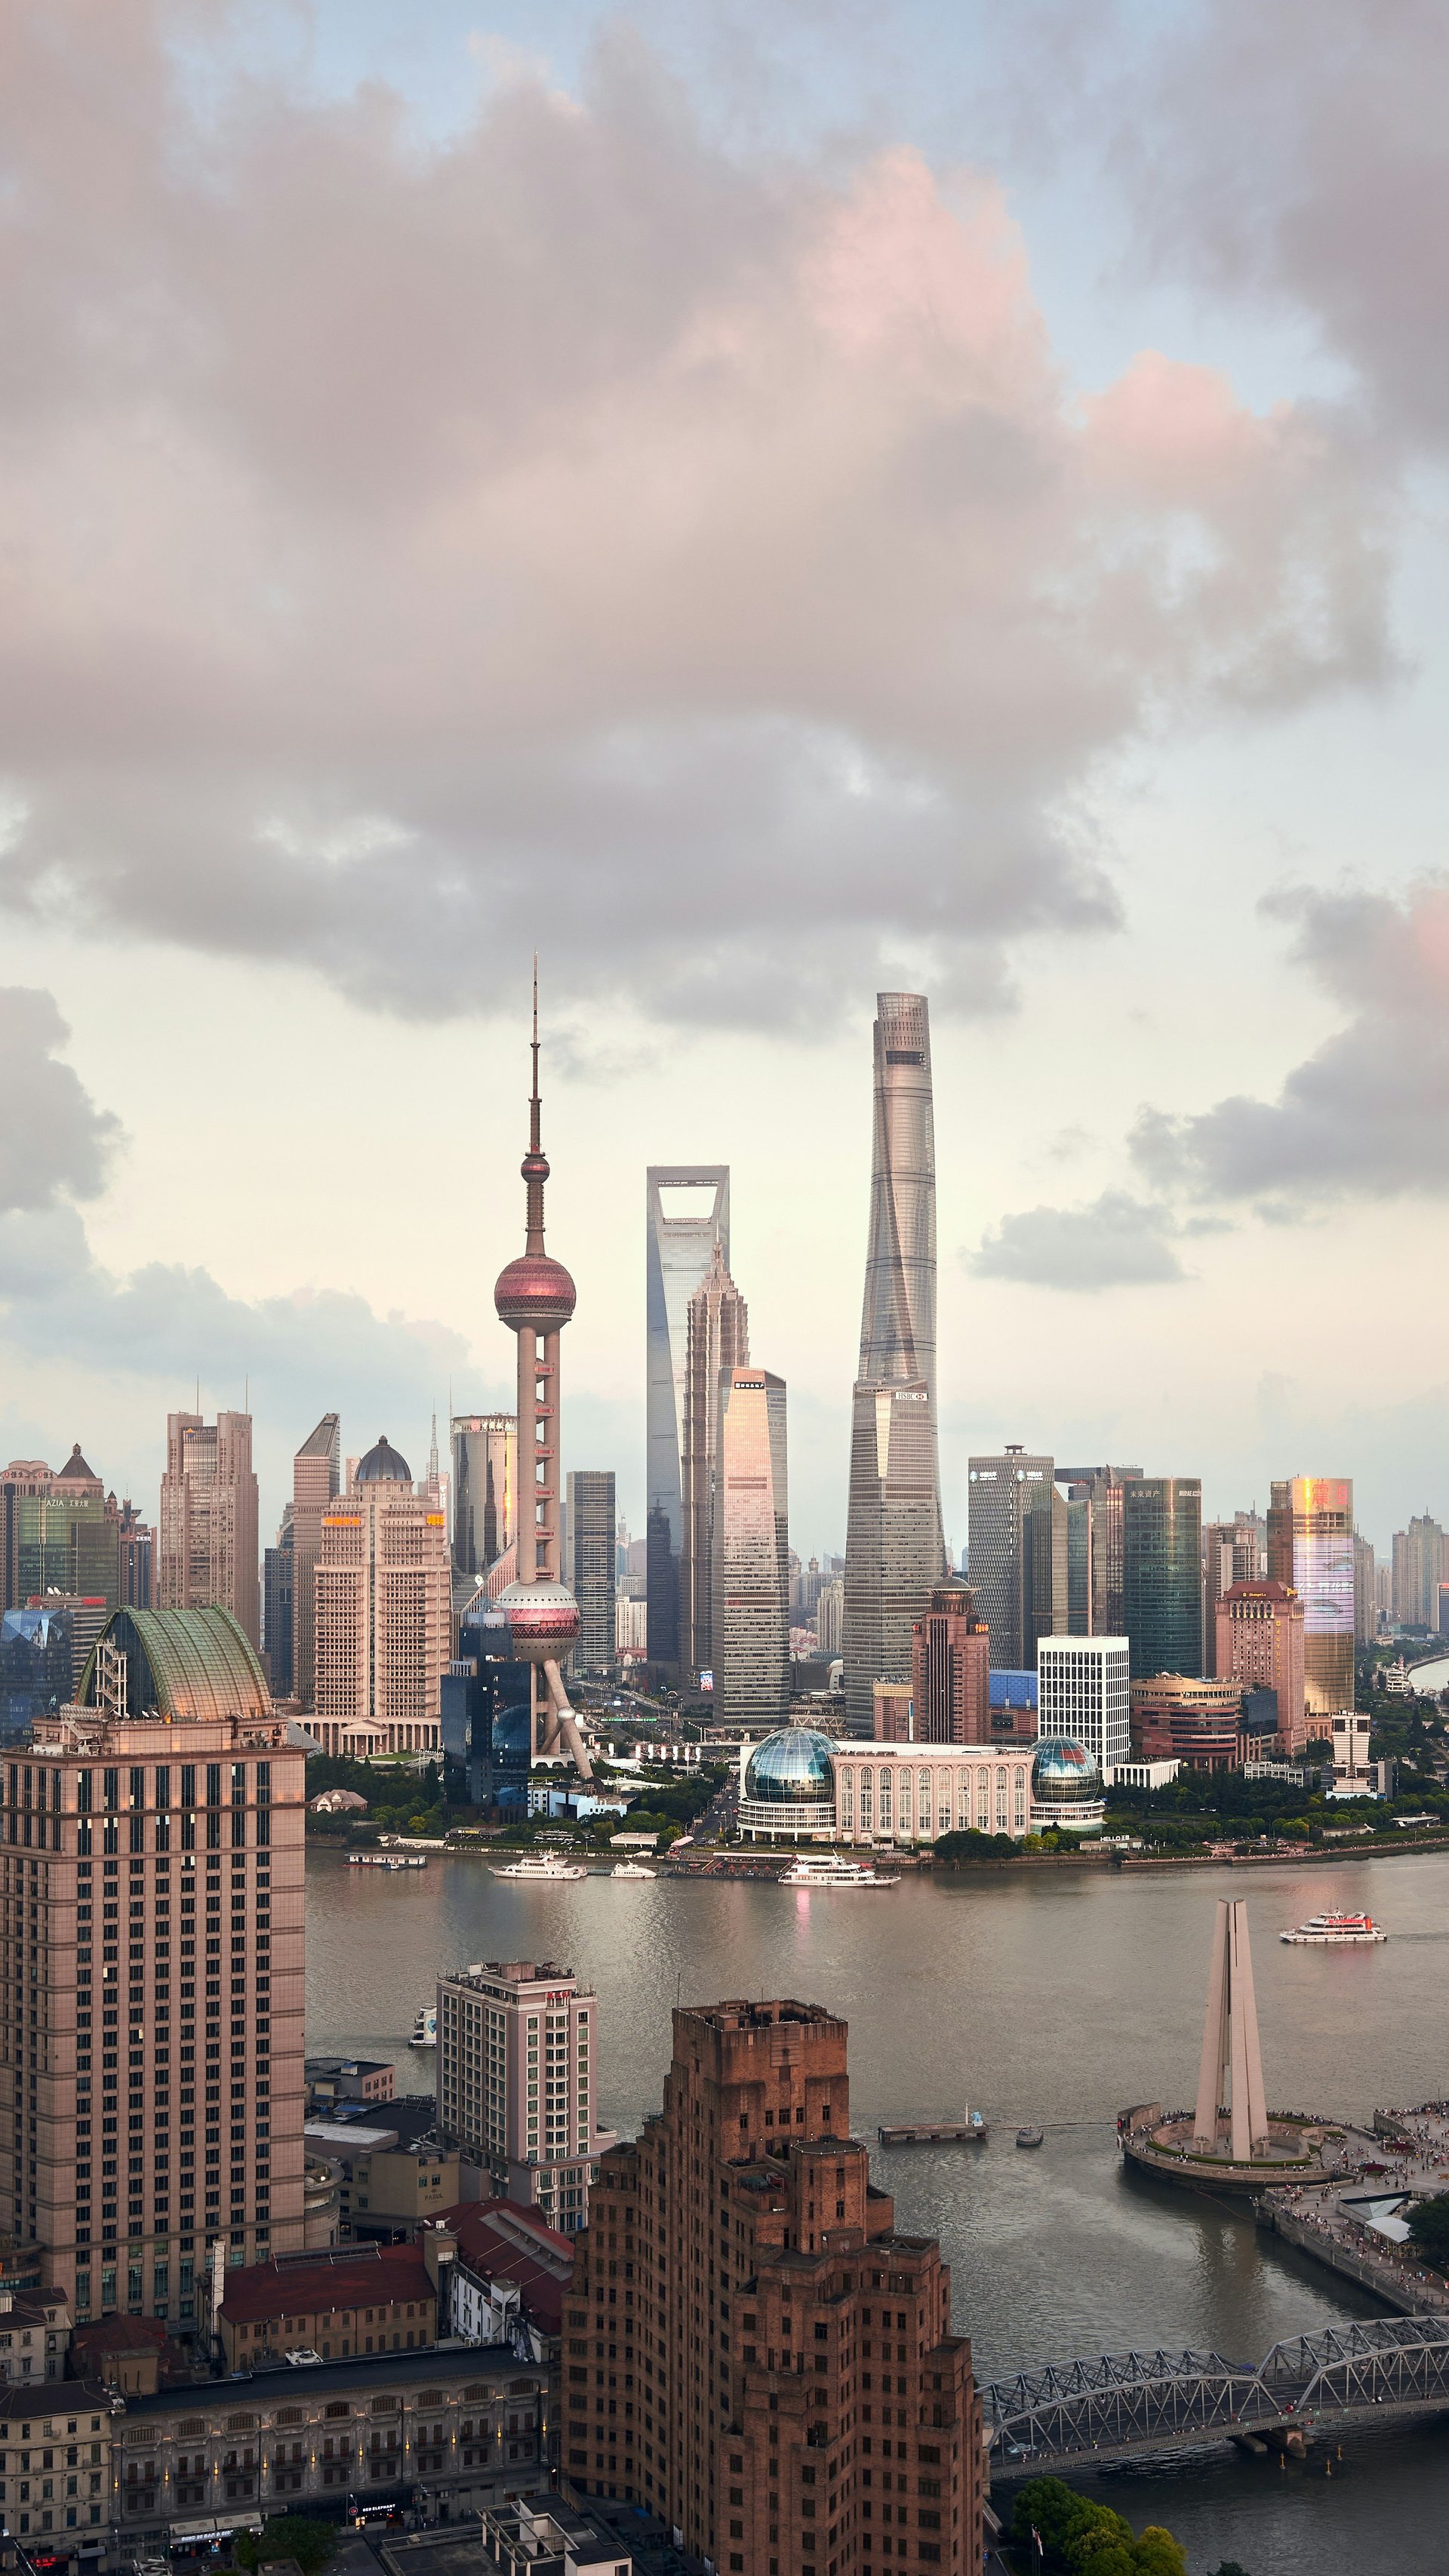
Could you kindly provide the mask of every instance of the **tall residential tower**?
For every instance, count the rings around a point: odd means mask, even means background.
[[[198,1414],[172,1413],[167,1419],[167,1462],[161,1485],[157,1556],[157,1601],[162,1609],[219,1606],[232,1612],[254,1648],[260,1641],[260,1579],[257,1481],[252,1464],[252,1418],[248,1412],[220,1412],[210,1426]]]
[[[858,1377],[854,1390],[845,1590],[844,1655],[847,1729],[852,1735],[871,1736],[875,1681],[910,1681],[913,1627],[944,1568],[935,1417],[936,1259],[934,1144],[928,1004],[921,994],[879,994],[874,1029],[873,1145],[871,1201]]]

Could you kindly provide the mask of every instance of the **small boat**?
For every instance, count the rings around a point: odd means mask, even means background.
[[[588,1874],[583,1864],[567,1861],[556,1851],[542,1851],[523,1855],[511,1865],[493,1868],[492,1874],[503,1879],[541,1883],[558,1883],[583,1879]]]
[[[616,1863],[609,1874],[613,1879],[640,1880],[653,1880],[656,1875],[655,1871],[641,1863],[627,1859],[623,1859]]]
[[[896,1886],[899,1882],[898,1874],[882,1873],[833,1851],[822,1854],[801,1854],[781,1876],[779,1882],[781,1886],[816,1889],[882,1889]]]
[[[435,2006],[422,2006],[417,2011],[409,2044],[412,2048],[423,2049],[435,2048],[437,2044],[437,2014]]]
[[[395,1872],[399,1871],[427,1869],[428,1861],[425,1855],[412,1855],[363,1853],[348,1855],[348,1866],[367,1867]]]
[[[1314,1915],[1297,1928],[1280,1934],[1281,1941],[1288,1944],[1324,1946],[1367,1945],[1386,1941],[1388,1936],[1366,1912],[1329,1912]]]
[[[1015,2142],[1018,2148],[1039,2148],[1044,2142],[1044,2129],[1037,2125],[1029,2124],[1018,2128]]]

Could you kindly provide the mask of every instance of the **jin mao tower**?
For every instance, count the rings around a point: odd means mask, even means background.
[[[844,1611],[844,1669],[847,1729],[853,1735],[870,1736],[873,1725],[872,1690],[876,1680],[910,1682],[913,1627],[944,1569],[935,1414],[936,1262],[934,1139],[928,1004],[921,994],[881,993],[874,1028],[874,1092],[871,1202],[858,1377],[854,1389]]]

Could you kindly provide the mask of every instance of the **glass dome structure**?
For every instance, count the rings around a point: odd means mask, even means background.
[[[833,1743],[824,1735],[809,1728],[789,1727],[769,1736],[753,1751],[746,1766],[744,1790],[745,1799],[765,1806],[834,1806]]]
[[[1101,1767],[1092,1753],[1080,1744],[1066,1737],[1048,1737],[1039,1742],[1033,1762],[1032,1793],[1034,1820],[1038,1827],[1056,1826],[1060,1830],[1085,1834],[1100,1831],[1105,1813]]]

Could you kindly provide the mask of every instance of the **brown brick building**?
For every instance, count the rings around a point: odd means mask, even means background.
[[[633,2501],[659,2514],[728,2576],[877,2576],[901,2563],[976,2576],[982,2556],[982,2438],[968,2343],[949,2331],[949,2275],[935,2240],[896,2234],[892,2199],[870,2185],[864,2145],[850,2138],[845,2024],[815,2005],[731,2002],[677,2012],[663,2109],[634,2141],[604,2156],[564,2315],[561,2467],[575,2489]]]

